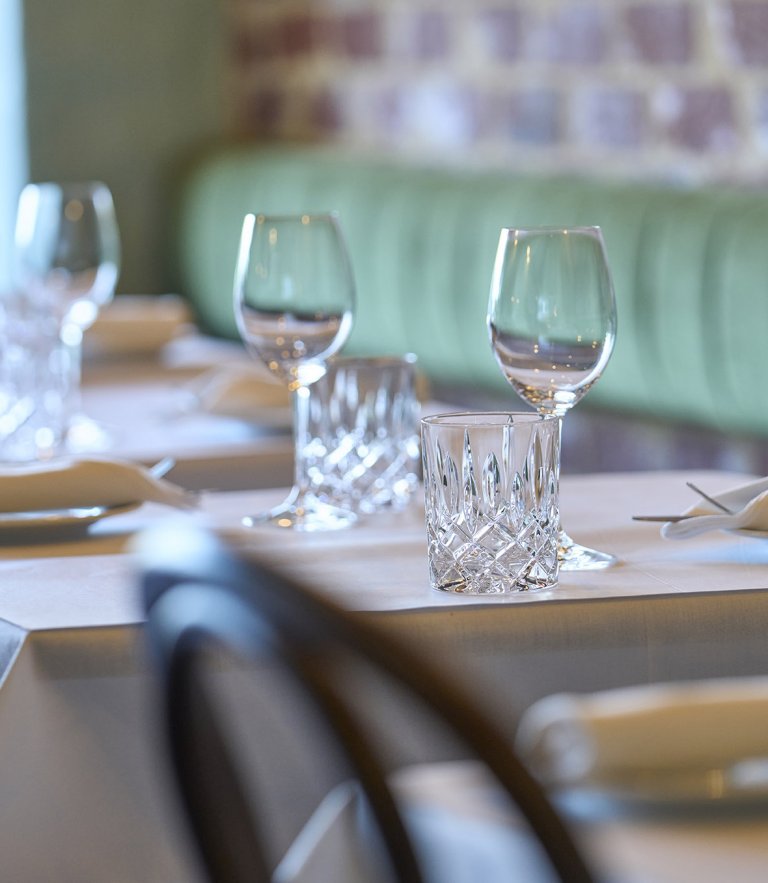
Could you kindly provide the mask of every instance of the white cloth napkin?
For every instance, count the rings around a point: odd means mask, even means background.
[[[188,399],[186,408],[238,419],[262,422],[271,413],[284,421],[291,421],[290,396],[287,388],[267,373],[260,365],[228,365],[207,371],[187,386]]]
[[[185,509],[195,507],[197,500],[196,495],[161,478],[155,478],[146,467],[128,462],[104,458],[66,458],[47,462],[0,468],[0,512],[30,512],[117,505],[140,502],[154,502]]]
[[[686,510],[683,514],[693,516],[677,522],[668,522],[663,525],[661,531],[663,537],[670,539],[685,539],[712,530],[743,530],[768,531],[768,478],[762,478],[714,496],[714,498],[734,514],[729,515],[704,501]]]
[[[102,309],[92,326],[85,331],[83,342],[83,353],[85,358],[104,359],[114,357],[144,356],[155,353],[172,340],[193,328],[192,315],[188,306],[181,297],[174,295],[119,295],[112,302]]]
[[[756,677],[633,687],[582,695],[558,694],[541,700],[530,707],[521,720],[517,736],[517,746],[521,754],[544,781],[551,784],[603,784],[630,779],[635,773],[652,772],[725,769],[748,758],[768,757],[768,678]]]

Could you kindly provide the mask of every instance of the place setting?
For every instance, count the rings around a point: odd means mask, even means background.
[[[338,216],[330,213],[270,216],[247,215],[243,223],[234,282],[234,312],[240,335],[250,353],[282,386],[292,402],[294,449],[294,482],[287,498],[277,508],[242,515],[244,528],[270,527],[304,534],[350,528],[367,515],[382,511],[397,511],[407,505],[418,490],[420,453],[417,430],[421,407],[417,396],[416,359],[411,354],[356,357],[338,355],[353,328],[356,282]]]
[[[15,237],[16,289],[4,299],[0,316],[0,336],[3,345],[0,360],[0,543],[30,545],[83,538],[96,522],[128,513],[149,502],[187,511],[197,506],[197,496],[167,480],[176,460],[168,454],[149,467],[114,453],[113,429],[90,416],[82,407],[81,382],[85,334],[95,328],[89,358],[122,357],[140,347],[143,357],[180,333],[191,315],[174,300],[129,299],[111,308],[120,266],[120,237],[110,189],[100,182],[48,183],[25,186],[19,199]]]
[[[687,487],[699,496],[698,502],[677,515],[636,515],[632,518],[637,521],[656,522],[661,523],[661,534],[664,538],[677,540],[692,538],[711,531],[724,531],[738,536],[755,539],[768,539],[768,478],[761,478],[732,488],[713,496],[690,482],[686,482]]]
[[[150,467],[118,459],[95,457],[62,457],[44,462],[0,467],[0,544],[42,544],[63,540],[82,539],[94,523],[134,511],[147,502],[183,511],[192,511],[198,507],[200,496],[169,481],[166,476],[175,466],[173,458],[167,458]]]
[[[768,755],[764,738],[768,721],[768,682],[763,676],[654,684],[605,690],[589,694],[554,694],[538,701],[525,711],[517,731],[516,746],[537,776],[571,814],[586,818],[603,818],[615,815],[646,817],[688,817],[768,813]]]

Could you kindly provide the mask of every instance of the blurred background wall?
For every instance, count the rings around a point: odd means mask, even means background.
[[[183,159],[204,143],[224,137],[334,142],[355,149],[390,153],[407,160],[502,166],[664,180],[684,185],[714,179],[754,185],[764,183],[768,143],[768,0],[97,0],[17,0],[23,4],[29,169],[31,179],[101,177],[114,191],[124,237],[125,265],[119,288],[123,291],[163,291],[173,282],[167,261],[172,183]]]
[[[679,179],[762,176],[768,149],[768,3],[763,0],[346,0],[241,0],[231,7],[239,121],[253,135],[284,138],[325,137],[354,145],[453,160]]]
[[[171,230],[170,202],[176,173],[181,160],[202,143],[222,137],[231,129],[230,90],[225,87],[228,58],[224,12],[218,0],[21,0],[23,12],[29,177],[33,180],[64,180],[101,179],[111,187],[115,200],[124,253],[119,291],[162,293],[171,283],[168,259]]]

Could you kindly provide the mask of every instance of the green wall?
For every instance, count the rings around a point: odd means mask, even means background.
[[[223,12],[216,0],[24,0],[29,166],[30,180],[68,180],[92,178],[104,180],[113,191],[123,239],[123,268],[117,290],[124,292],[163,292],[175,284],[168,246],[171,236],[170,203],[175,173],[189,152],[224,133],[231,120],[225,85],[227,67]]]

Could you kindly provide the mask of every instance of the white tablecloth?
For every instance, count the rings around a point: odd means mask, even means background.
[[[438,594],[429,590],[423,520],[418,505],[401,514],[375,517],[350,530],[321,535],[291,535],[262,529],[243,534],[238,518],[281,498],[277,490],[205,495],[199,518],[266,550],[344,604],[366,612],[440,656],[446,668],[472,681],[478,699],[492,704],[511,733],[522,710],[536,698],[561,689],[592,689],[668,679],[768,672],[768,541],[717,534],[681,543],[660,540],[658,527],[630,521],[631,513],[679,511],[690,501],[686,477],[713,492],[738,482],[742,476],[659,474],[564,478],[563,519],[576,539],[618,554],[623,564],[600,574],[564,574],[559,589],[546,595],[515,596],[490,602]],[[151,505],[101,522],[81,542],[0,547],[0,658],[5,668],[0,694],[0,842],[6,879],[77,881],[129,880],[160,881],[196,879],[186,859],[153,737],[152,683],[145,651],[133,561],[128,551],[132,533],[168,513]],[[306,812],[337,774],[330,768],[318,772],[304,742],[306,730],[289,709],[278,713],[277,734],[267,735],[240,700],[242,683],[238,681],[234,704],[244,717],[236,722],[269,784],[281,789],[270,805],[277,841],[286,846]],[[418,729],[408,738],[395,702],[386,692],[376,692],[372,705],[406,761],[451,755],[435,733]]]
[[[251,422],[210,414],[188,407],[190,386],[204,374],[219,367],[252,365],[252,360],[238,343],[191,335],[176,341],[156,354],[84,362],[82,400],[83,412],[98,423],[108,436],[108,453],[151,464],[166,456],[173,456],[178,462],[173,479],[190,488],[234,489],[269,487],[292,481],[293,446],[290,434],[290,421],[276,421],[265,411],[260,425],[258,412]]]
[[[718,806],[714,803],[691,808],[615,805],[606,804],[566,815],[579,847],[600,879],[621,883],[722,883],[728,879],[748,883],[764,880],[768,858],[768,812],[750,812],[748,806]],[[556,879],[515,809],[509,806],[479,766],[470,761],[416,766],[399,771],[392,783],[422,861],[441,883],[506,883],[516,879],[528,883],[552,883]],[[320,880],[348,883],[385,880],[378,872],[382,863],[371,850],[371,823],[357,789],[345,783],[329,794],[289,852],[278,873],[279,883],[316,883]]]

